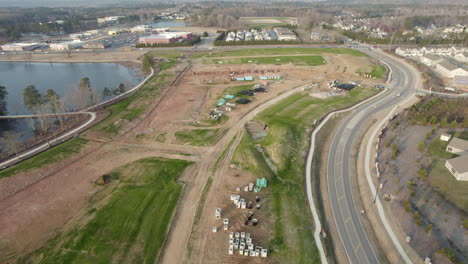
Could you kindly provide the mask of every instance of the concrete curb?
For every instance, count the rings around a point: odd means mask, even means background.
[[[326,257],[320,235],[322,227],[315,203],[314,202],[312,191],[312,182],[311,178],[312,162],[314,154],[315,144],[315,139],[317,134],[320,130],[328,121],[332,117],[336,114],[342,113],[353,110],[370,101],[382,95],[388,91],[386,88],[384,91],[373,96],[363,101],[348,108],[336,111],[329,112],[325,117],[320,123],[318,127],[314,130],[310,137],[310,145],[309,152],[307,157],[306,166],[306,185],[307,197],[309,202],[309,206],[315,223],[314,237],[316,241],[317,247],[320,253],[321,263],[326,264],[328,263],[327,257]]]

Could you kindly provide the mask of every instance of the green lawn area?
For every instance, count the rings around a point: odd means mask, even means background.
[[[44,247],[35,252],[32,257],[34,263],[150,263],[154,263],[164,243],[173,214],[180,197],[183,186],[176,181],[186,167],[192,163],[186,161],[157,158],[146,158],[125,165],[110,173],[113,180],[107,185],[90,200],[88,213],[69,231],[57,235]]]
[[[225,59],[214,59],[204,60],[204,63],[211,64],[250,64],[248,63],[255,64],[285,64],[292,63],[296,65],[302,65],[311,66],[322,65],[326,63],[325,59],[322,56],[316,55],[314,56],[292,56],[270,57],[252,57]]]
[[[326,53],[343,54],[347,54],[360,57],[367,57],[369,56],[357,50],[342,48],[260,48],[256,49],[256,48],[250,48],[245,49],[231,50],[226,51],[214,52],[206,55],[209,57],[217,57],[240,56],[244,56],[267,55],[283,55],[306,54],[319,54]]]
[[[466,191],[468,188],[468,182],[458,181],[453,176],[447,169],[445,166],[445,160],[457,157],[457,155],[447,152],[446,149],[448,142],[442,141],[438,137],[430,143],[427,149],[427,153],[432,159],[428,175],[428,179],[432,187],[436,187],[441,194],[448,200],[458,207],[466,211],[468,210],[468,192]],[[455,134],[464,137],[463,132],[459,132]]]
[[[19,163],[8,168],[4,170],[0,171],[0,178],[8,177],[16,174],[22,172],[26,172],[43,166],[48,164],[62,160],[75,153],[78,153],[81,149],[87,142],[87,140],[79,138],[73,138],[73,139],[52,148]]]
[[[131,121],[136,119],[145,112],[147,104],[141,103],[142,101],[153,100],[160,94],[159,90],[170,82],[172,75],[165,73],[160,73],[152,78],[151,80],[132,96],[121,101],[107,108],[112,112],[107,118],[91,128],[92,130],[105,132],[111,135],[115,135],[118,134],[123,123],[118,121],[121,120]]]
[[[332,110],[349,106],[377,93],[377,89],[363,89],[359,88],[351,91],[348,96],[336,97],[327,100],[323,100],[311,97],[304,93],[294,94],[259,114],[257,118],[269,125],[268,136],[261,140],[253,141],[245,134],[242,139],[234,154],[233,163],[239,164],[245,169],[254,173],[259,177],[267,177],[271,188],[273,207],[273,216],[275,220],[270,238],[270,247],[274,256],[278,258],[278,263],[319,263],[320,260],[313,235],[313,228],[312,217],[305,201],[304,188],[304,158],[303,154],[308,148],[308,133],[305,129],[313,127],[313,122]],[[255,147],[257,143],[263,148],[265,155],[261,154]],[[267,164],[272,163],[277,167],[277,171]]]
[[[445,159],[434,158],[432,162],[430,171],[428,175],[428,179],[431,185],[432,186],[438,188],[438,192],[443,196],[449,201],[459,208],[468,211],[468,182],[464,181],[457,181],[453,175],[449,172],[445,166]]]
[[[456,155],[446,151],[447,145],[448,147],[449,142],[443,141],[439,139],[439,137],[438,136],[435,140],[430,143],[427,150],[428,154],[434,157],[440,158],[449,159],[456,157]]]
[[[186,144],[194,146],[208,146],[213,145],[225,134],[226,130],[224,129],[196,129],[192,130],[179,131],[175,133],[175,137],[179,143]]]
[[[372,65],[372,71],[368,73],[368,74],[372,76],[372,77],[379,78],[383,77],[386,71],[386,68],[384,66],[380,65]]]
[[[158,50],[156,51],[151,51],[150,54],[156,57],[172,59],[175,59],[181,56],[182,56],[182,52],[178,51],[170,50]]]

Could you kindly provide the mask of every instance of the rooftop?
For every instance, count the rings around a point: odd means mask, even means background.
[[[463,150],[468,151],[468,141],[454,137],[450,142],[448,145],[448,147],[451,147]],[[467,164],[468,166],[468,163]]]
[[[12,43],[8,44],[4,44],[3,46],[12,46],[25,47],[30,46],[37,45],[37,43]]]
[[[440,61],[439,65],[450,71],[452,71],[460,68],[460,67],[446,60],[445,60],[441,62]]]
[[[182,35],[186,35],[192,33],[190,32],[163,32],[156,34],[152,34],[148,36],[142,37],[140,38],[143,39],[168,39],[178,37]]]
[[[462,156],[448,160],[447,162],[449,162],[452,168],[453,168],[459,173],[464,173],[468,172],[468,155],[464,155]]]
[[[430,54],[426,54],[422,57],[424,57],[430,60],[435,61],[443,59],[441,58],[438,56],[437,56]]]

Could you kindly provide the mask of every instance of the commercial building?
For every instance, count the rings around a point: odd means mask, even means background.
[[[151,32],[152,27],[148,25],[139,25],[132,27],[130,30],[130,32],[135,33],[140,33]]]
[[[139,42],[142,44],[146,44],[150,45],[155,44],[165,44],[181,42],[181,41],[188,40],[192,39],[194,37],[193,33],[189,32],[162,32],[157,34],[153,34],[149,36],[139,38]]]
[[[117,23],[119,18],[123,18],[125,16],[109,16],[107,17],[101,18],[97,18],[97,22],[99,25],[108,24],[106,25],[115,24]]]
[[[41,46],[37,43],[12,43],[10,44],[5,44],[1,46],[2,50],[5,51],[30,51],[40,47]]]
[[[81,48],[83,45],[85,43],[79,40],[74,40],[72,41],[68,41],[57,43],[50,44],[50,49],[52,50],[56,50],[61,51],[75,49]]]
[[[96,41],[94,42],[89,42],[83,45],[82,47],[85,49],[102,49],[110,47],[110,45],[102,42]]]
[[[296,35],[291,29],[287,28],[278,27],[273,29],[277,36],[278,36],[278,40],[293,41],[297,40],[297,36]]]

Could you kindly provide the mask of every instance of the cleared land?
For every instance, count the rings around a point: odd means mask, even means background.
[[[171,160],[152,158],[148,158],[133,162],[115,170],[108,174],[111,179],[111,183],[95,194],[89,203],[87,212],[76,226],[69,231],[58,235],[52,239],[48,246],[37,251],[33,258],[38,263],[154,263],[164,242],[173,213],[182,191],[182,187],[177,180],[185,168],[192,163],[180,160]]]
[[[205,60],[204,63],[219,64],[247,64],[251,63],[256,64],[285,64],[292,63],[296,65],[314,66],[321,65],[325,64],[326,62],[322,56],[283,56],[281,57],[249,57],[241,58],[223,59],[219,59]]]
[[[193,130],[181,131],[175,132],[175,136],[178,141],[183,144],[188,144],[194,146],[207,146],[215,144],[225,133],[227,131],[224,129],[195,129]]]
[[[259,144],[266,156],[257,156],[258,160],[269,158],[278,169],[275,173],[267,163],[266,171],[258,174],[228,168],[234,152],[240,140],[251,149],[253,144],[250,139],[237,136],[242,130],[244,119],[263,104],[273,105],[272,100],[292,91],[297,92],[304,86],[316,84],[311,92],[330,91],[326,83],[331,80],[355,81],[361,83],[363,87],[369,87],[382,81],[363,78],[354,74],[358,68],[374,65],[369,59],[352,51],[336,56],[336,50],[273,49],[281,56],[311,52],[324,58],[328,64],[314,66],[259,64],[204,64],[201,57],[176,58],[177,54],[161,55],[170,68],[162,72],[132,98],[111,108],[112,113],[105,121],[81,136],[88,140],[85,153],[71,156],[67,161],[51,164],[0,180],[0,189],[8,190],[18,185],[11,197],[0,202],[0,237],[4,238],[0,247],[0,262],[11,263],[46,244],[51,235],[59,231],[58,241],[52,240],[50,245],[43,248],[49,250],[51,258],[59,257],[59,251],[73,259],[79,260],[85,252],[65,252],[68,247],[59,247],[66,242],[73,246],[76,241],[67,236],[69,230],[86,227],[111,200],[110,196],[92,208],[88,208],[90,202],[103,193],[101,185],[96,184],[103,175],[119,168],[123,164],[149,157],[158,157],[194,161],[198,165],[188,167],[183,179],[188,185],[179,206],[161,258],[162,263],[182,263],[185,256],[190,234],[197,234],[192,237],[190,263],[228,263],[249,261],[248,257],[231,258],[227,253],[226,237],[221,232],[215,237],[210,233],[214,209],[229,201],[228,193],[223,191],[253,180],[259,176],[269,176],[274,185],[262,192],[264,204],[258,218],[262,221],[258,228],[250,226],[257,234],[255,242],[272,250],[272,257],[256,260],[268,263],[305,260],[307,255],[316,260],[318,256],[315,249],[308,250],[314,242],[311,233],[310,219],[301,189],[303,170],[292,165],[302,166],[302,149],[307,145],[296,135],[302,135],[314,120],[320,118],[320,112],[340,106],[339,101],[314,99],[305,92],[298,98],[293,96],[278,104],[277,113],[261,116],[276,124],[271,133],[278,135],[279,142],[268,143],[270,136]],[[273,80],[266,86],[268,93],[257,93],[248,105],[238,105],[223,116],[230,116],[221,122],[204,122],[221,96],[252,88],[264,74],[282,76],[282,80]],[[114,255],[118,262],[132,262],[136,253],[145,258],[150,258],[142,246],[136,249],[123,242],[115,247],[123,252]],[[178,140],[176,132],[184,132],[185,140],[212,141],[213,145],[201,147],[193,146]],[[231,72],[241,75],[254,75],[256,80],[251,82],[235,82],[230,79]],[[196,129],[220,131],[225,130],[226,134],[218,139],[212,131],[192,134]],[[36,175],[44,175],[42,180],[17,183],[16,179],[32,178]],[[289,122],[309,122],[304,127],[290,129]],[[172,86],[168,85],[187,65],[191,65]],[[357,98],[353,94],[371,90],[364,88],[351,92],[348,103]],[[279,134],[281,121],[285,126],[285,134]],[[192,221],[199,217],[199,221],[192,231]],[[242,215],[232,214],[233,219],[241,219]],[[125,186],[126,182],[117,181],[118,187]],[[284,176],[285,181],[282,188],[279,183]],[[94,240],[99,241],[100,237],[90,235]],[[204,188],[207,182],[211,184],[211,188]],[[292,208],[288,208],[287,202],[293,203]],[[255,57],[250,53],[243,57]],[[258,54],[263,58],[269,54]]]
[[[247,136],[244,136],[235,153],[233,163],[257,175],[269,177],[272,196],[272,209],[274,221],[273,229],[269,241],[273,253],[281,263],[290,262],[293,258],[295,263],[318,263],[320,259],[315,246],[312,250],[311,245],[315,245],[311,220],[311,216],[306,203],[303,189],[304,183],[303,173],[304,169],[304,155],[307,144],[307,128],[329,111],[351,105],[376,93],[376,89],[357,89],[350,92],[348,96],[333,98],[326,101],[314,98],[302,93],[293,95],[266,110],[259,115],[258,119],[269,124],[268,136],[262,140],[254,141]],[[261,152],[256,145],[261,146]]]
[[[155,99],[161,94],[161,88],[166,87],[169,83],[172,75],[163,73],[155,76],[146,84],[132,96],[123,100],[120,102],[113,105],[108,108],[111,112],[111,115],[91,129],[93,130],[105,132],[111,135],[117,135],[124,123],[132,121],[138,118],[145,112],[148,105],[144,102],[150,98]]]

